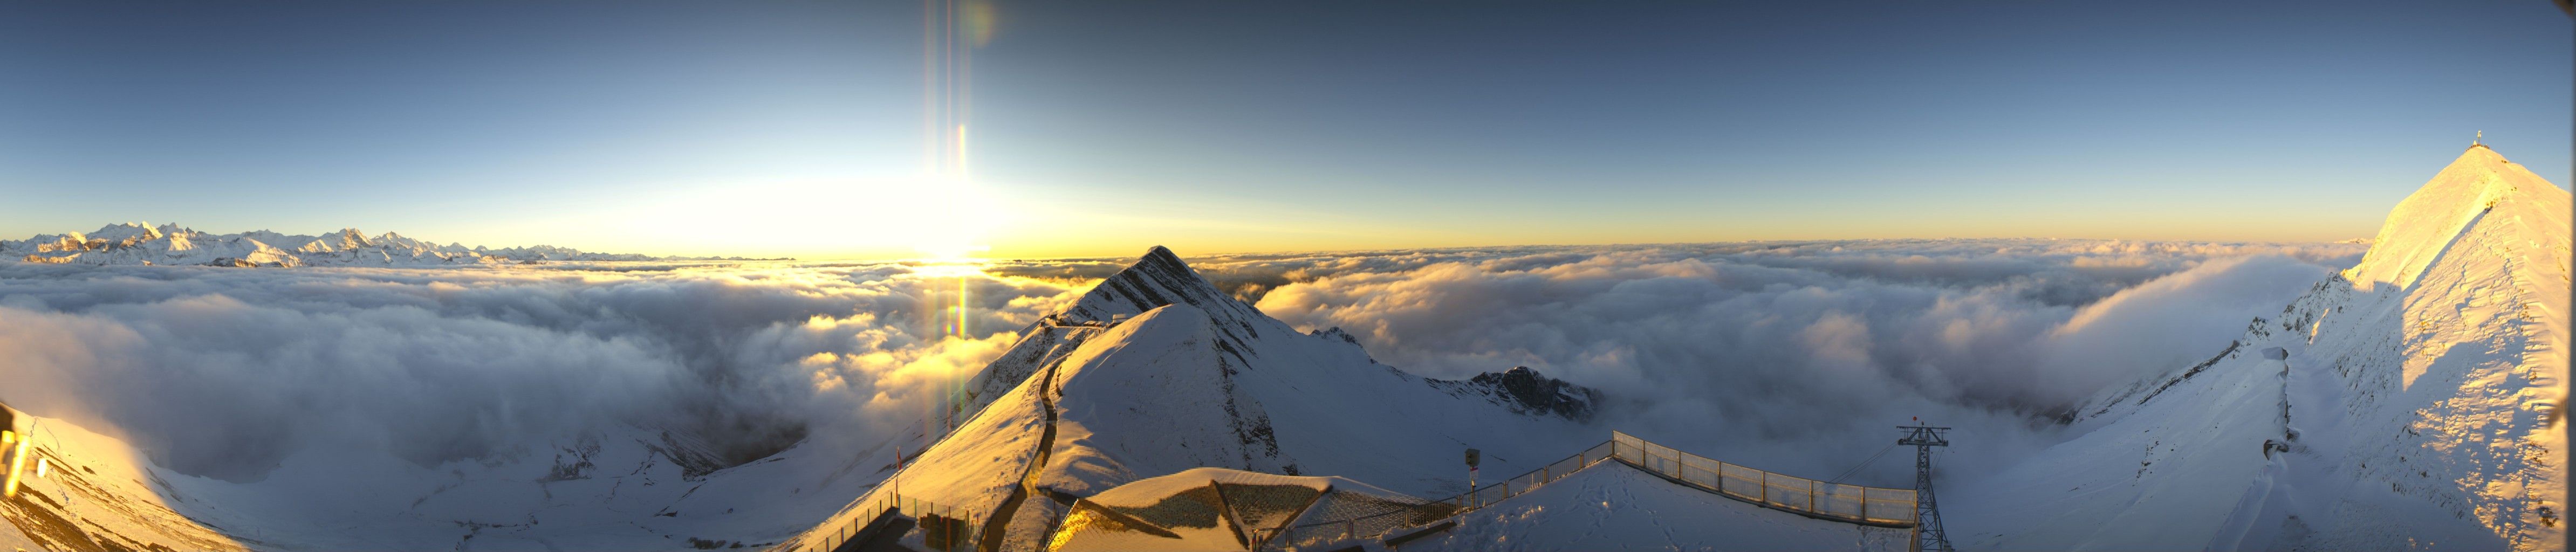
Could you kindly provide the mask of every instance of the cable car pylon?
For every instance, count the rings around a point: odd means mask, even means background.
[[[1945,427],[1913,426],[1897,426],[1909,432],[1896,443],[1917,447],[1917,492],[1916,523],[1911,550],[1918,552],[1955,550],[1946,539],[1938,511],[1931,476],[1931,447],[1949,445],[1943,433],[1951,428]]]

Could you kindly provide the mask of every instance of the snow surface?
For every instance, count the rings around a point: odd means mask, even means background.
[[[19,545],[31,550],[93,550],[163,546],[178,550],[438,550],[691,549],[698,543],[766,545],[810,528],[813,520],[868,489],[894,466],[890,447],[834,452],[803,445],[753,463],[691,477],[680,459],[696,454],[641,428],[530,451],[521,456],[448,463],[432,469],[393,459],[370,465],[321,464],[306,456],[291,457],[268,480],[234,483],[175,473],[158,467],[126,443],[56,419],[42,419],[35,451],[55,466],[48,478],[28,479],[27,490],[0,509],[0,546]],[[114,547],[62,545],[69,537],[48,535],[49,518],[76,520],[88,539],[118,542]],[[332,472],[357,472],[373,482],[363,492],[315,493],[313,481],[341,481]]]
[[[170,490],[168,473],[151,467],[119,441],[55,419],[35,418],[25,425],[34,429],[33,456],[47,462],[47,475],[38,478],[31,460],[17,496],[0,503],[0,517],[8,520],[7,530],[0,530],[0,547],[16,550],[88,550],[143,549],[156,545],[181,550],[243,550],[236,538],[204,528],[179,511],[197,499]]]
[[[2106,391],[2077,413],[2076,437],[1997,475],[1942,490],[1951,540],[1965,549],[2129,550],[2134,549],[2363,550],[2399,549],[2556,550],[2563,539],[2566,445],[2556,412],[2567,391],[2570,194],[2484,147],[2473,147],[2395,208],[2361,263],[2314,286],[2274,319],[2254,319],[2243,336],[2209,360],[2161,377]],[[2280,348],[2287,360],[2268,360],[2265,351]]]
[[[201,265],[254,267],[337,266],[408,266],[475,265],[557,261],[626,261],[689,260],[630,254],[593,253],[546,245],[497,249],[422,241],[390,232],[371,236],[353,228],[322,236],[288,235],[263,230],[232,234],[208,234],[174,224],[154,225],[138,222],[107,225],[94,232],[37,235],[25,240],[0,240],[0,262],[105,265]]]

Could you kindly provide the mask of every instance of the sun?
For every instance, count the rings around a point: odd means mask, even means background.
[[[960,236],[955,238],[945,239],[935,239],[917,244],[913,247],[920,252],[923,260],[941,264],[980,264],[986,260],[975,255],[991,250],[988,245],[979,244],[969,237]]]

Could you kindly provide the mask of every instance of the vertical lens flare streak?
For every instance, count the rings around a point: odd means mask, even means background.
[[[941,197],[952,198],[923,208],[947,211],[939,220],[959,221],[955,232],[943,234],[917,246],[927,258],[925,270],[957,278],[953,301],[933,301],[941,307],[934,314],[942,337],[972,339],[970,279],[979,275],[978,260],[969,256],[986,248],[978,245],[969,210],[981,208],[966,199],[976,197],[969,159],[968,129],[971,112],[971,50],[989,42],[993,35],[994,9],[982,1],[925,0],[923,4],[923,168],[928,177],[922,185],[944,188]],[[942,433],[954,427],[955,406],[962,382],[953,382],[936,417]]]

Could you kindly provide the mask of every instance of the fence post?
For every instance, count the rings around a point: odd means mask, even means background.
[[[1816,483],[1813,479],[1808,479],[1809,484],[1809,488],[1807,493],[1809,497],[1807,511],[1812,512],[1816,512],[1815,503]]]
[[[1766,471],[1762,472],[1761,491],[1759,499],[1760,500],[1767,503],[1768,480],[1770,473]]]

